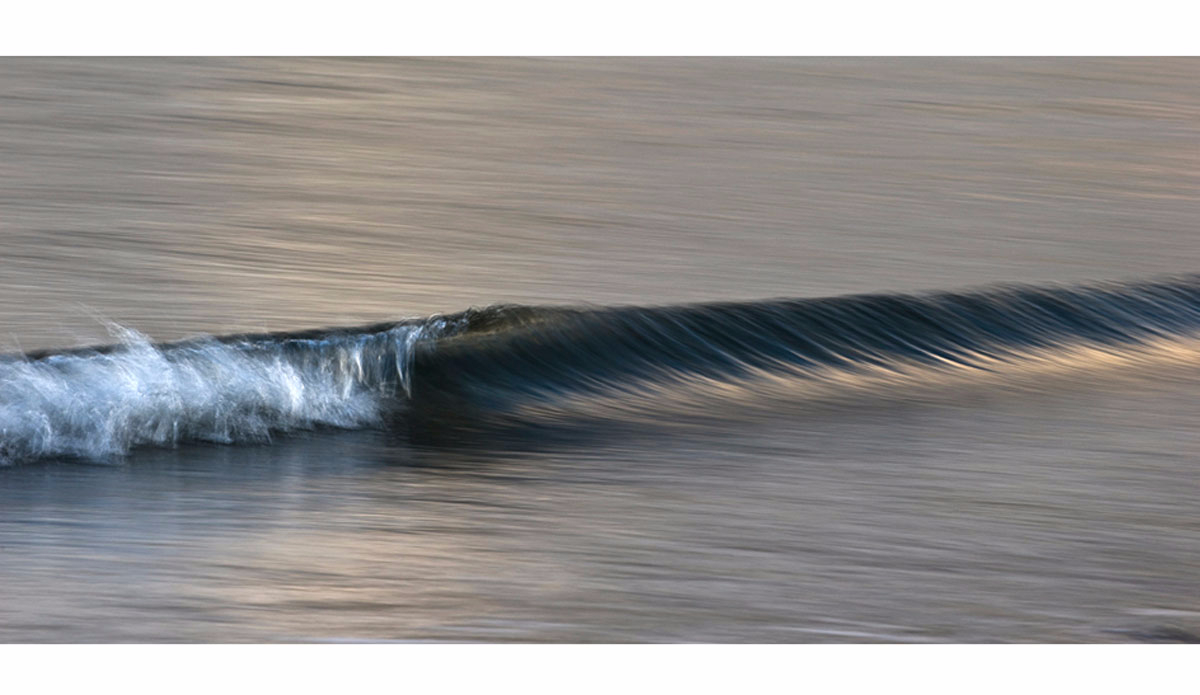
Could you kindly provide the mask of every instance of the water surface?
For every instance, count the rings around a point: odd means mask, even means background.
[[[916,359],[963,346],[899,324],[901,294],[1014,284],[1081,292],[1098,282],[1183,283],[1200,265],[1195,233],[1200,94],[1196,60],[246,60],[6,60],[0,63],[0,338],[4,352],[58,355],[54,368],[0,362],[4,442],[33,442],[0,475],[0,641],[634,641],[809,642],[1114,641],[1183,639],[1200,629],[1197,390],[1190,293],[1142,304],[1071,305],[1050,318],[1024,303],[976,325],[966,366]],[[412,384],[402,383],[404,341],[293,344],[285,361],[260,345],[163,356],[162,341],[383,323],[395,327],[493,304],[588,307],[568,325],[525,316],[417,348]],[[762,299],[838,297],[841,314],[784,342],[758,343],[694,304],[736,302],[781,340]],[[64,367],[66,348],[128,342],[110,363],[88,353]],[[809,359],[781,381],[763,359],[788,352]],[[179,399],[185,371],[208,389],[206,399]],[[820,354],[803,336],[837,352],[812,389]],[[603,313],[623,305],[676,307],[665,314]],[[861,292],[889,298],[868,311]],[[353,355],[382,358],[354,372]],[[109,333],[108,320],[141,334]],[[903,378],[886,368],[909,358]],[[808,308],[786,321],[816,321]]]

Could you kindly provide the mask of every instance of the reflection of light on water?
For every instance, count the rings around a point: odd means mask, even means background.
[[[103,341],[104,329],[82,305],[157,339],[357,324],[500,303],[638,305],[1031,283],[1150,277],[1200,268],[1194,233],[1200,104],[1194,60],[433,60],[100,60],[9,61],[0,75],[0,321],[3,352]],[[758,373],[738,383],[694,377],[534,407],[522,416],[554,420],[580,414],[650,423],[635,437],[599,426],[587,441],[545,438],[532,453],[498,431],[455,442],[476,456],[351,433],[276,440],[272,446],[141,451],[121,465],[44,464],[0,469],[0,641],[365,639],[753,641],[1106,641],[1196,629],[1196,381],[1197,343],[1191,339],[1116,351],[1080,344],[1007,362],[974,356],[978,368],[906,363],[794,374]],[[300,405],[299,380],[281,380],[282,404]],[[671,429],[675,414],[707,416],[702,427]],[[795,402],[853,407],[779,409],[772,420],[762,411]],[[359,379],[361,362],[352,353],[336,364]],[[352,382],[330,380],[327,392],[344,399]]]
[[[402,471],[383,471],[362,482],[370,492],[342,500],[328,499],[319,488],[305,491],[308,496],[322,495],[320,501],[306,500],[263,530],[233,538],[222,538],[190,552],[231,570],[229,574],[186,581],[181,591],[187,600],[212,607],[223,619],[262,626],[255,630],[265,638],[300,641],[366,635],[398,639],[504,639],[504,625],[520,633],[521,614],[513,605],[543,603],[582,579],[572,576],[565,564],[538,562],[535,549],[543,532],[536,521],[511,512],[526,503],[511,490],[450,475],[418,477]],[[307,503],[317,507],[310,515],[301,511]]]
[[[939,358],[939,366],[911,359],[895,358],[885,366],[859,362],[852,370],[836,368],[798,368],[780,364],[770,370],[746,367],[746,374],[736,379],[716,379],[694,374],[675,374],[665,382],[617,384],[598,393],[556,397],[553,403],[524,403],[508,415],[516,419],[547,420],[576,417],[635,419],[667,411],[683,416],[725,418],[756,415],[791,404],[841,400],[863,395],[878,399],[936,397],[939,390],[959,386],[1038,390],[1050,386],[1068,386],[1072,378],[1113,378],[1120,375],[1103,373],[1115,370],[1151,370],[1200,364],[1200,340],[1194,338],[1150,340],[1126,347],[1108,347],[1091,344],[1064,345],[1046,349],[1024,348],[1020,353],[996,358],[977,352],[966,357],[969,366]]]
[[[1186,221],[1194,218],[1194,159],[1178,146],[1195,138],[1200,108],[1190,87],[1195,66],[1186,60],[1075,60],[1050,67],[1034,61],[839,60],[463,61],[101,61],[13,62],[0,78],[7,122],[0,144],[13,195],[4,201],[0,316],[25,349],[93,340],[99,328],[74,306],[80,302],[158,339],[386,320],[500,302],[664,303],[966,286],[994,281],[1036,282],[1148,276],[1200,267]]]

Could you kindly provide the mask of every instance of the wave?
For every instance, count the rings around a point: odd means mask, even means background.
[[[497,306],[450,315],[363,327],[280,334],[238,335],[159,345],[132,331],[122,331],[120,345],[11,356],[0,360],[0,460],[13,461],[56,456],[99,458],[125,453],[134,446],[200,440],[221,442],[262,441],[279,432],[316,427],[363,428],[404,421],[417,427],[449,419],[457,423],[572,416],[584,411],[647,415],[668,407],[691,407],[720,412],[721,399],[755,400],[807,390],[817,393],[895,383],[927,384],[971,374],[998,377],[1041,366],[1078,368],[1081,364],[1172,359],[1196,360],[1200,352],[1193,343],[1200,332],[1200,278],[1191,276],[1160,281],[1067,287],[995,287],[976,291],[866,295],[653,307],[555,307]]]

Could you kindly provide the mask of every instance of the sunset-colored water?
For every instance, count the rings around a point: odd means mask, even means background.
[[[0,62],[0,468],[0,641],[1109,642],[1190,640],[1200,631],[1200,530],[1194,493],[1200,482],[1200,242],[1200,90],[1195,59],[872,59],[155,59],[7,59]]]

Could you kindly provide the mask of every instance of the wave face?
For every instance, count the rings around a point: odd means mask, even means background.
[[[1134,361],[1196,355],[1190,342],[1200,328],[1200,278],[1190,277],[1161,282],[1049,288],[1005,287],[962,293],[898,294],[642,308],[556,309],[498,306],[457,316],[456,330],[435,343],[419,345],[414,357],[414,399],[422,408],[471,413],[471,417],[556,415],[569,411],[651,412],[669,403],[713,411],[716,398],[762,399],[769,394],[823,386],[825,392],[854,385],[872,387],[894,382],[925,383],[968,374],[1001,374],[1040,365],[1058,368],[1087,361]]]
[[[261,441],[278,432],[320,426],[363,428],[401,421],[418,424],[450,419],[460,422],[564,416],[597,407],[642,415],[682,402],[719,412],[719,398],[753,398],[815,385],[835,388],[896,382],[929,383],[950,375],[1000,374],[1037,365],[1178,358],[1194,361],[1200,353],[1192,344],[1200,331],[1200,277],[1156,282],[1049,288],[1007,287],[960,293],[897,294],[658,307],[591,308],[499,306],[430,319],[350,329],[229,337],[156,345],[129,331],[118,346],[10,357],[0,362],[0,455],[8,461],[54,456],[98,458],[126,452],[133,446],[199,440],[222,442]]]

